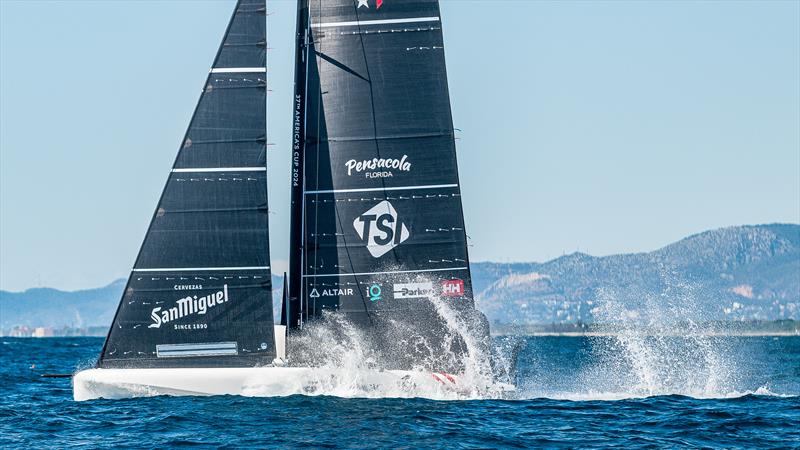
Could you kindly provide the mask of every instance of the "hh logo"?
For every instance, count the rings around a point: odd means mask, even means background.
[[[353,225],[359,237],[366,242],[368,250],[373,257],[378,258],[391,250],[395,247],[404,242],[410,237],[410,231],[402,221],[398,219],[397,212],[389,201],[384,200],[359,216],[354,220]]]
[[[463,280],[459,279],[454,279],[450,280],[445,280],[441,282],[443,296],[450,297],[460,297],[464,295],[464,284]]]
[[[358,0],[358,4],[357,8],[359,8],[363,7],[370,8],[369,4],[369,0]],[[375,0],[376,9],[380,9],[384,2],[384,0]]]

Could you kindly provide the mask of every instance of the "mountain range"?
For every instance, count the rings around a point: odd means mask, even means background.
[[[580,253],[569,254],[545,263],[480,263],[473,265],[473,282],[476,287],[478,307],[495,323],[598,323],[632,319],[649,323],[663,321],[670,317],[694,321],[799,319],[800,315],[800,224],[772,224],[766,225],[729,227],[696,234],[652,252],[595,257]]]
[[[596,257],[576,252],[544,263],[510,263],[476,262],[471,267],[477,306],[495,324],[588,324],[631,319],[651,324],[667,317],[678,317],[682,320],[759,320],[800,319],[800,224],[772,224],[728,227],[696,234],[652,252]],[[20,292],[0,291],[0,330],[22,325],[37,327],[60,327],[109,326],[125,285],[125,280],[118,280],[104,287],[70,292],[47,288],[35,288]],[[276,302],[280,295],[282,278],[272,277]]]

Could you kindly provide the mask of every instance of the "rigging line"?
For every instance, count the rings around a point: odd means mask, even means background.
[[[364,67],[366,71],[366,81],[369,87],[370,93],[370,101],[372,116],[373,136],[377,137],[377,128],[373,86],[370,69],[363,37],[361,33],[361,25],[359,19],[359,12],[357,6],[354,5],[355,9],[355,14],[357,19],[356,23],[359,31],[359,41],[361,46],[364,63]],[[361,289],[358,290],[364,307],[364,310],[372,326],[373,320],[369,310],[368,305]],[[350,250],[344,237],[345,250],[351,269],[354,267]],[[374,138],[376,153],[380,159],[381,153],[379,143],[377,139]],[[339,215],[338,206],[334,204],[334,208],[337,212],[337,219],[340,223],[340,227],[344,229]],[[381,184],[384,189],[386,188],[386,181],[381,178]],[[356,282],[361,282],[356,275]],[[396,253],[393,251],[396,260]]]
[[[373,121],[373,135],[377,136],[377,132],[375,120],[375,110],[372,81],[362,35],[359,35],[367,78],[365,81],[368,83],[370,91],[370,100],[372,109]],[[375,325],[368,306],[367,301],[361,289],[359,288],[359,295],[362,301],[365,313],[371,325]],[[351,270],[355,267],[353,263],[353,259],[346,241],[346,237],[344,235],[342,238],[345,245],[345,250]],[[334,204],[334,208],[340,228],[344,229],[339,211],[338,205]],[[356,18],[360,17],[359,16],[358,6],[354,5]],[[380,156],[380,150],[376,139],[376,151],[379,158]],[[385,180],[380,180],[384,188],[385,188]],[[356,276],[356,283],[361,282]]]
[[[317,122],[317,136],[321,136],[321,127],[323,122],[322,111],[322,91],[320,87],[318,91]],[[368,307],[367,301],[361,289],[357,289],[364,307],[364,311],[371,325],[375,325],[373,319]],[[319,186],[319,181],[320,173],[319,169],[320,165],[320,152],[318,148],[315,153],[316,159],[315,186]],[[334,210],[339,227],[344,229],[339,209],[334,204]],[[354,267],[353,259],[347,247],[345,247],[347,258],[351,268]],[[319,215],[315,213],[315,234],[318,235],[319,227]],[[314,260],[315,274],[316,276],[317,259],[319,251],[314,250]],[[318,51],[314,48],[314,53],[327,60],[322,55],[322,51]],[[319,3],[319,15],[322,16],[321,7],[321,0]],[[315,47],[319,45],[318,41],[312,41]],[[344,241],[345,246],[348,244]],[[343,235],[343,240],[346,238]]]
[[[370,69],[364,41],[363,34],[359,34],[359,41],[361,46],[365,69],[366,71],[370,93],[370,101],[372,114],[373,138],[375,143],[376,153],[379,159],[381,156],[381,149],[379,140],[377,138],[378,135],[377,130],[377,119],[374,98],[374,87],[372,82]],[[381,184],[385,191],[386,188],[386,178],[381,178]],[[362,30],[360,21],[357,24],[359,32]],[[397,257],[396,250],[392,250],[396,260]],[[356,7],[356,16],[358,20],[359,13]]]
[[[320,70],[315,57],[313,61],[316,68],[317,76],[319,83],[315,83],[316,93],[317,97],[316,114],[316,136],[320,136],[321,132],[322,110],[323,106],[322,99],[322,91]],[[311,14],[309,14],[309,28],[308,32],[310,37],[309,43],[312,45],[307,49],[310,61],[311,53],[317,54],[317,46],[322,44],[317,42],[316,37],[312,31],[310,26],[311,20]],[[315,186],[319,186],[320,151],[319,147],[315,153]],[[319,226],[319,221],[318,206],[315,206],[315,211],[314,234],[318,236]],[[318,266],[318,252],[315,247],[313,265],[315,273]],[[318,1],[318,13],[320,17],[322,13],[321,4],[321,0]],[[314,308],[316,305],[316,297],[314,300]],[[305,201],[305,196],[302,197]]]
[[[344,64],[333,58],[321,52],[315,50],[315,54],[324,60],[337,67],[365,81],[369,82],[369,80],[356,72]]]

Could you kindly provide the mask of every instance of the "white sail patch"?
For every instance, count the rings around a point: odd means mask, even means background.
[[[175,306],[165,309],[158,307],[152,309],[150,318],[154,322],[147,327],[150,328],[159,328],[164,324],[177,320],[190,315],[204,315],[209,309],[228,302],[228,287],[226,283],[221,290],[205,296],[198,297],[197,295],[189,296],[180,299],[175,302]]]
[[[368,250],[373,257],[378,258],[390,251],[397,246],[410,238],[410,232],[406,225],[398,217],[397,211],[389,201],[384,200],[354,219],[353,225],[359,237],[366,242]]]

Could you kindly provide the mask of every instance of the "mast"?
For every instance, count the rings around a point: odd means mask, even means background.
[[[295,53],[295,71],[291,176],[290,252],[289,257],[289,277],[287,309],[288,327],[293,329],[302,327],[303,307],[302,274],[304,251],[304,196],[305,180],[304,173],[306,130],[306,104],[307,74],[309,62],[308,51],[308,44],[310,37],[308,22],[309,18],[308,0],[298,0]]]
[[[270,363],[276,355],[273,327],[269,246],[266,157],[266,0],[238,0],[137,257],[98,362],[98,367],[247,367]]]

